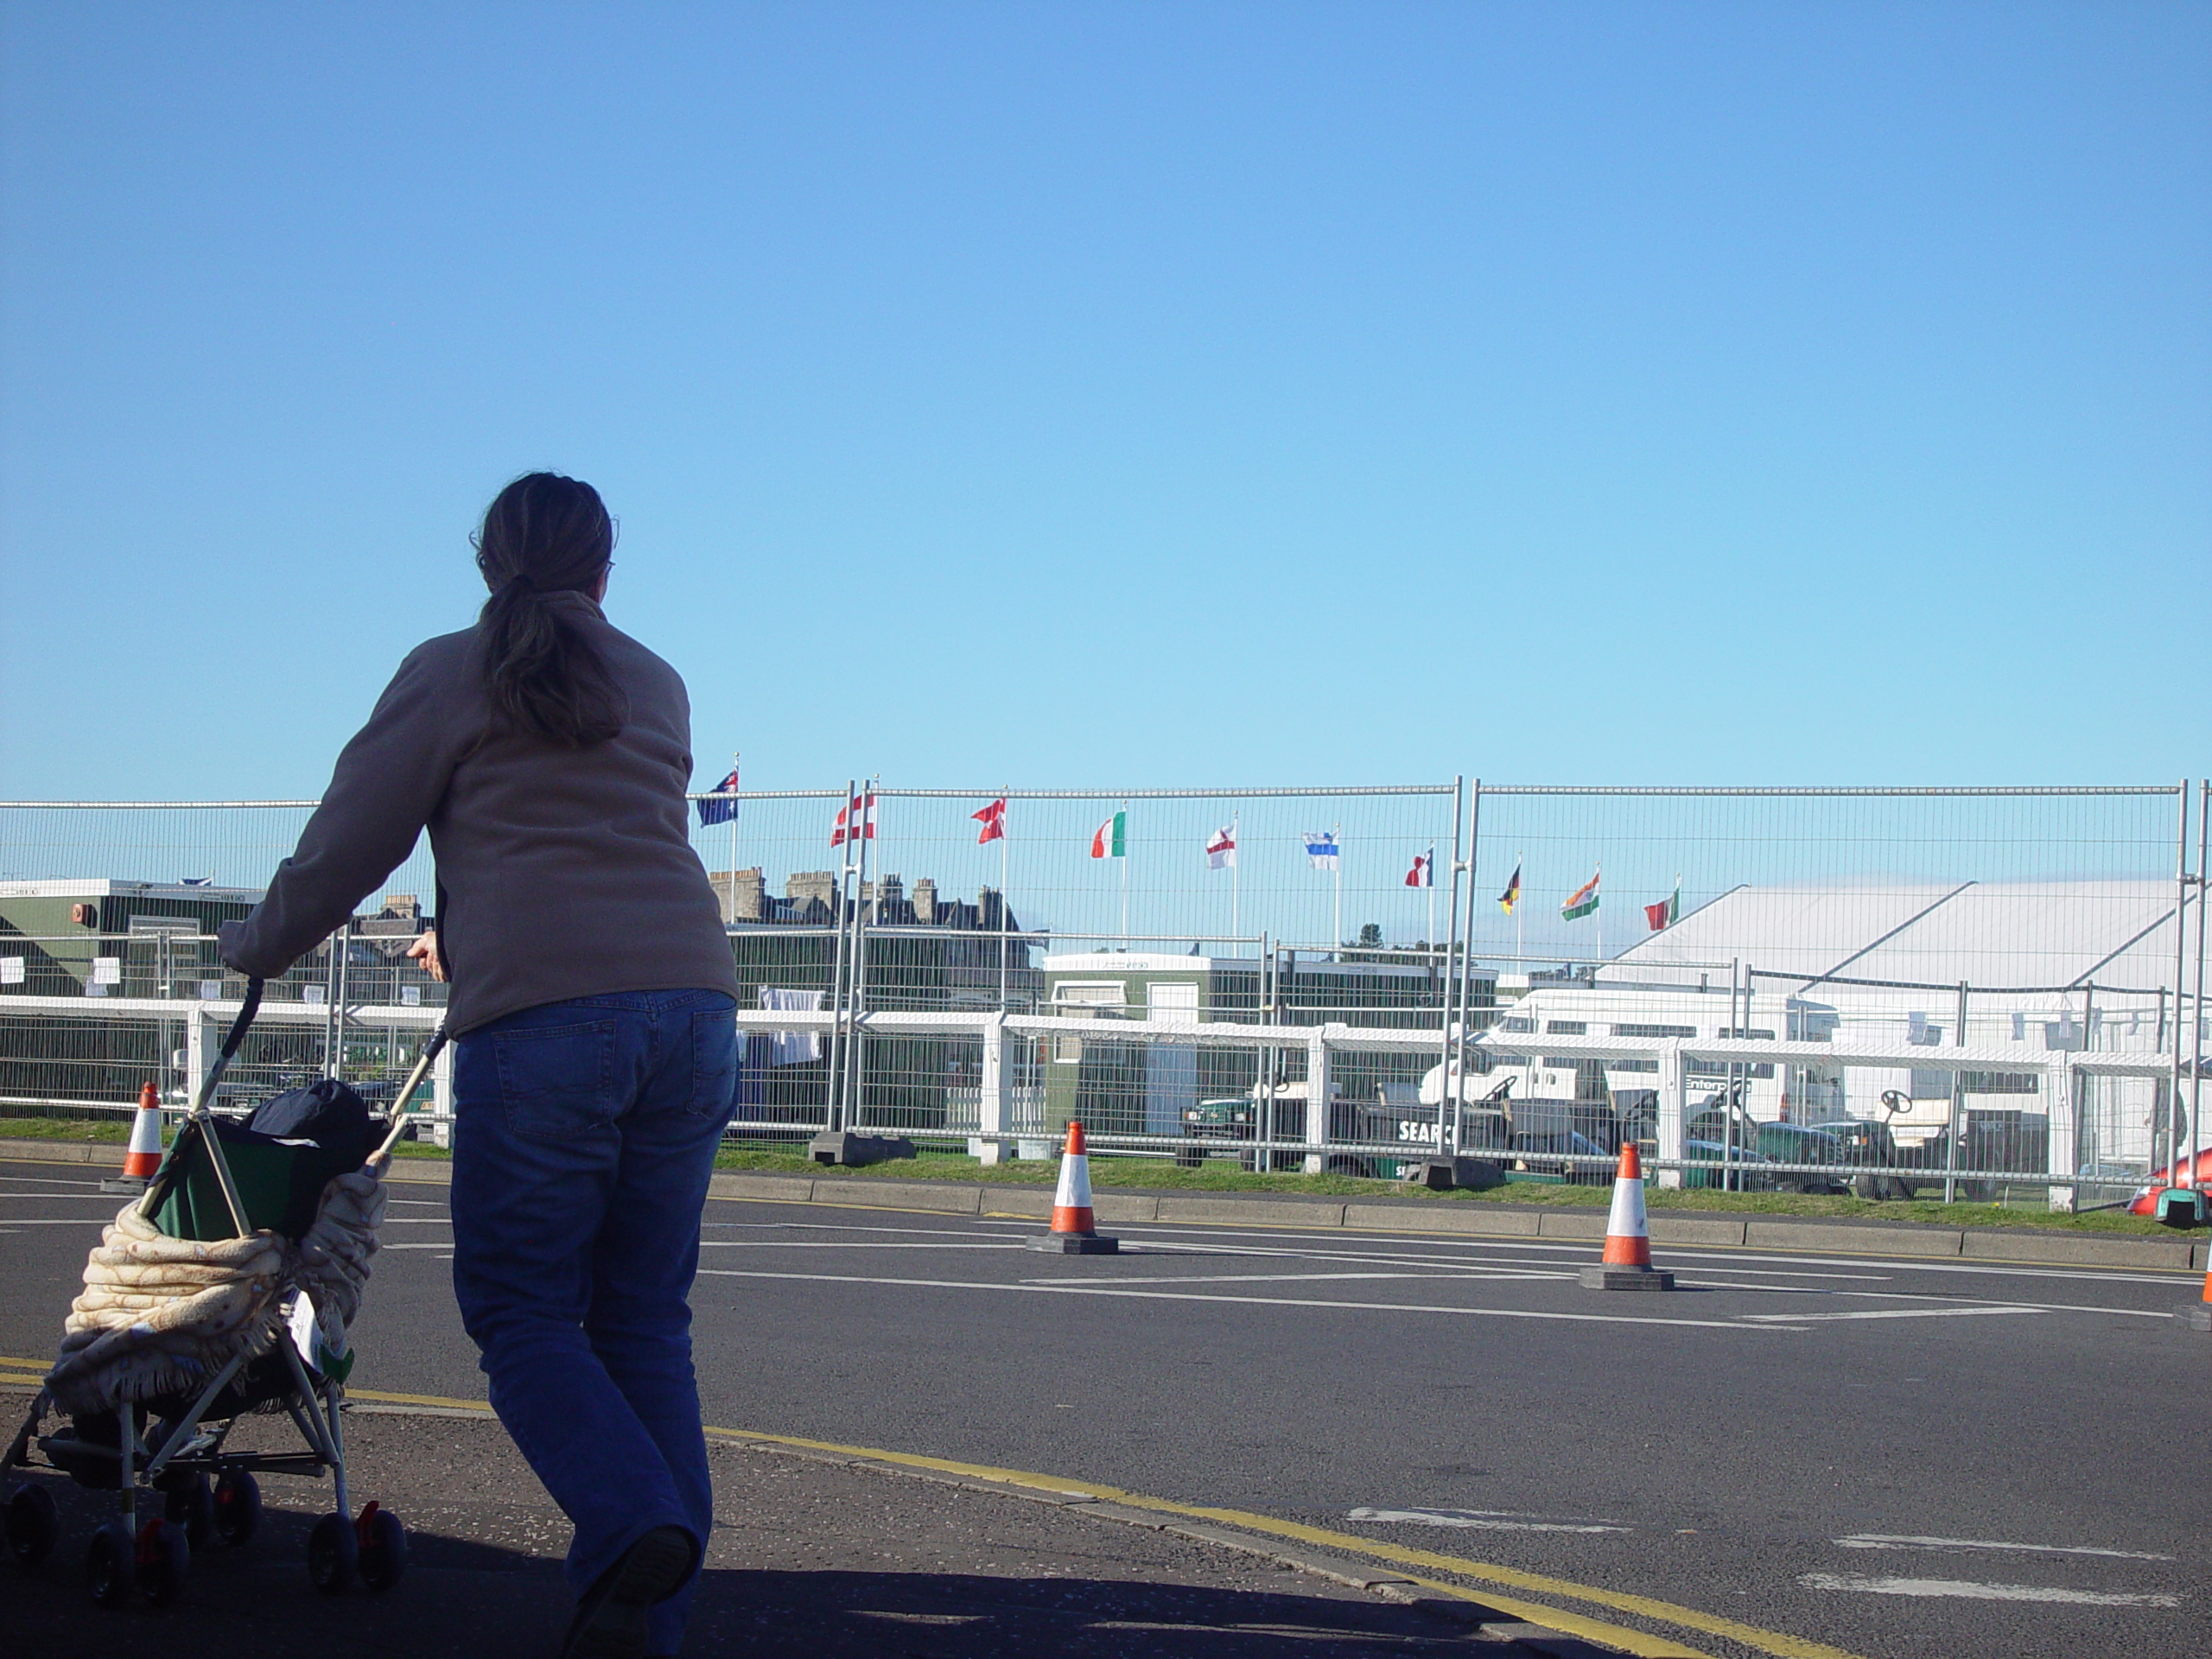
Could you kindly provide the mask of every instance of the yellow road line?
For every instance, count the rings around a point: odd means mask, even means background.
[[[784,1445],[1060,1493],[1219,1523],[1404,1566],[1448,1573],[1493,1585],[1578,1601],[1729,1639],[1781,1659],[1859,1659],[1845,1650],[1658,1599],[1490,1563],[1405,1547],[1244,1510],[1188,1504],[1084,1480],[875,1448],[709,1426],[707,1433],[730,1440]],[[1409,1580],[1432,1593],[1480,1603],[1516,1617],[1623,1649],[1642,1659],[1709,1659],[1699,1650],[1627,1627],[1611,1624],[1552,1606],[1422,1578]],[[442,1408],[492,1414],[487,1401],[349,1387],[348,1395],[372,1402]],[[36,1384],[43,1377],[19,1379]]]
[[[346,1396],[379,1403],[406,1404],[473,1411],[490,1415],[492,1411],[489,1402],[408,1393],[390,1392],[349,1387],[346,1389]]]
[[[42,1373],[51,1367],[51,1360],[21,1357],[0,1356],[0,1366],[36,1369]]]
[[[709,1427],[708,1433],[734,1440],[782,1444],[1058,1492],[1084,1495],[1106,1502],[1221,1523],[1407,1566],[1427,1567],[1505,1586],[1592,1604],[1735,1641],[1781,1659],[1859,1659],[1848,1651],[1668,1602],[1493,1564],[1421,1550],[1243,1510],[1182,1503],[1077,1479],[788,1436]],[[1492,1594],[1472,1595],[1463,1590],[1453,1593],[1562,1628],[1558,1610],[1522,1604],[1513,1609]],[[1602,1639],[1625,1646],[1630,1637],[1641,1645],[1628,1647],[1638,1655],[1682,1654],[1680,1647],[1654,1647],[1650,1637],[1609,1625]]]

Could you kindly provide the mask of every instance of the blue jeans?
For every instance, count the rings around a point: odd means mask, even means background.
[[[700,1222],[715,1152],[734,1106],[738,1066],[733,1001],[720,991],[618,993],[542,1006],[507,1015],[459,1039],[454,1060],[455,1154],[451,1197],[455,1293],[466,1330],[479,1347],[493,1408],[531,1468],[575,1527],[565,1575],[579,1596],[647,1530],[671,1523],[690,1532],[703,1554],[713,1516],[707,1456],[691,1359],[688,1294],[697,1268]],[[652,1612],[652,1652],[677,1651],[690,1586]]]

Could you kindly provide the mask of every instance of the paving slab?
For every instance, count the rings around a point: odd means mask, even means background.
[[[1966,1232],[1961,1255],[1967,1259],[2185,1270],[2194,1264],[2195,1249],[2186,1238],[2119,1237],[2074,1233],[2050,1235],[1978,1230]]]
[[[1961,1249],[1962,1230],[1950,1228],[1904,1227],[1815,1221],[1775,1220],[1755,1217],[1746,1222],[1745,1242],[1749,1246],[1817,1251],[1956,1257]]]
[[[977,1484],[916,1480],[910,1473],[743,1443],[713,1443],[717,1519],[685,1649],[688,1653],[845,1659],[1052,1654],[1098,1659],[1139,1654],[1169,1659],[1338,1659],[1389,1652],[1523,1656],[1541,1649],[1470,1630],[1461,1603],[1450,1617],[1285,1564],[1247,1541],[1147,1515],[1135,1526],[1109,1506],[1042,1504]],[[373,1497],[404,1516],[411,1535],[408,1576],[389,1593],[317,1594],[303,1568],[306,1530],[329,1497],[327,1483],[269,1479],[263,1532],[240,1550],[211,1542],[198,1556],[181,1599],[164,1608],[94,1609],[85,1596],[79,1560],[92,1524],[112,1513],[112,1498],[44,1475],[63,1513],[63,1545],[35,1569],[4,1562],[7,1650],[42,1659],[551,1659],[571,1611],[558,1566],[569,1529],[493,1421],[357,1408],[347,1415],[357,1501]],[[1342,1577],[1388,1581],[1362,1563],[1344,1562]],[[249,1420],[242,1436],[289,1426]],[[25,1396],[7,1394],[0,1407],[21,1412]]]
[[[1156,1218],[1161,1222],[1203,1223],[1260,1226],[1280,1225],[1319,1228],[1342,1227],[1346,1206],[1342,1203],[1288,1198],[1246,1198],[1239,1195],[1224,1194],[1203,1197],[1160,1197]]]
[[[1347,1228],[1389,1231],[1412,1231],[1475,1236],[1535,1237],[1541,1213],[1467,1204],[1433,1204],[1416,1205],[1351,1203],[1347,1205],[1344,1224]]]
[[[983,1192],[980,1186],[947,1182],[894,1182],[864,1179],[816,1179],[811,1182],[812,1203],[925,1210],[957,1213],[977,1214]]]

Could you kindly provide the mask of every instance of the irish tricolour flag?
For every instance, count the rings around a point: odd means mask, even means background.
[[[1126,809],[1117,811],[1095,831],[1090,848],[1090,856],[1094,859],[1126,857]]]
[[[1561,907],[1562,919],[1573,920],[1591,915],[1599,909],[1599,886],[1602,867],[1589,881],[1569,897]]]

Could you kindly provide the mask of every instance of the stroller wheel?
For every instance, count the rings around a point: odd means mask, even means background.
[[[369,1591],[380,1592],[395,1586],[404,1573],[407,1561],[407,1535],[397,1515],[372,1502],[355,1524],[359,1550],[358,1568],[361,1581]]]
[[[205,1475],[194,1474],[186,1482],[170,1489],[165,1495],[165,1518],[183,1527],[189,1545],[194,1551],[204,1548],[215,1529],[216,1503],[211,1484]]]
[[[136,1545],[120,1522],[110,1521],[94,1530],[85,1558],[88,1588],[95,1604],[106,1609],[123,1605],[130,1594],[135,1579]]]
[[[243,1546],[254,1535],[261,1518],[262,1506],[257,1479],[249,1472],[236,1471],[224,1473],[215,1484],[213,1494],[212,1524],[216,1535],[231,1547]]]
[[[190,1567],[190,1547],[185,1529],[173,1521],[149,1522],[143,1529],[139,1541],[137,1579],[139,1592],[146,1601],[154,1605],[163,1605],[181,1592]]]
[[[59,1519],[53,1496],[43,1485],[19,1485],[8,1497],[5,1510],[5,1530],[9,1548],[16,1559],[27,1567],[37,1566],[51,1551],[59,1539]]]
[[[320,1517],[311,1531],[308,1546],[308,1567],[310,1581],[317,1590],[328,1593],[339,1592],[350,1586],[356,1575],[359,1560],[359,1548],[354,1527],[341,1515],[333,1512]]]

